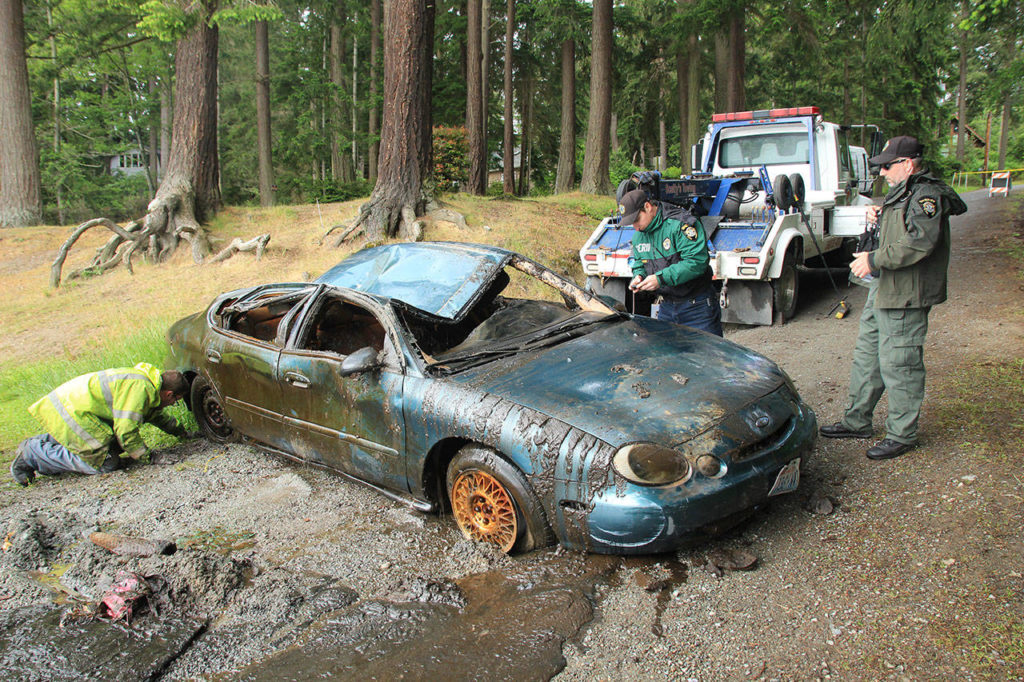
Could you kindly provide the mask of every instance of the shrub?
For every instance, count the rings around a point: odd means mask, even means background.
[[[436,189],[441,192],[458,190],[462,184],[468,180],[468,150],[467,132],[464,127],[447,127],[439,126],[433,128],[433,175]]]

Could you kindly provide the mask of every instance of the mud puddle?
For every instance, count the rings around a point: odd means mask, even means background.
[[[0,665],[6,680],[79,680],[85,678],[129,680],[157,679],[168,667],[205,630],[205,622],[181,617],[148,622],[143,626],[128,626],[97,620],[61,623],[67,609],[41,605],[0,611]]]
[[[461,679],[548,680],[565,666],[561,645],[592,619],[594,586],[618,567],[618,560],[600,557],[566,559],[553,557],[515,577],[501,570],[478,573],[452,583],[420,583],[414,580],[395,596],[409,601],[366,601],[323,615],[298,636],[295,643],[276,654],[251,664],[237,678],[248,680],[302,680],[335,675],[363,679],[433,680],[456,674]]]

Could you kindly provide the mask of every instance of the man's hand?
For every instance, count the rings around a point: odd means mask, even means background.
[[[869,252],[859,252],[854,254],[854,259],[849,266],[854,275],[860,278],[864,278],[872,273],[869,262]]]
[[[877,205],[871,205],[867,207],[866,214],[866,222],[869,224],[878,222],[878,218],[881,210],[881,207]]]
[[[630,290],[635,291],[656,291],[660,286],[657,276],[652,274],[643,279],[639,275],[634,277],[629,286]]]

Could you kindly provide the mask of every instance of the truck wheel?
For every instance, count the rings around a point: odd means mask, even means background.
[[[772,282],[773,294],[773,324],[782,324],[787,320],[791,319],[795,313],[799,286],[798,274],[796,268],[796,256],[789,250],[785,255],[779,277]]]
[[[492,544],[507,553],[522,553],[551,544],[555,540],[540,503],[525,477],[516,467],[489,448],[471,444],[462,448],[451,462],[446,476],[447,488],[453,514],[464,535],[469,539]]]

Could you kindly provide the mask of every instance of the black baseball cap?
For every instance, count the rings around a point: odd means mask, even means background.
[[[911,136],[897,136],[889,139],[882,151],[878,155],[868,159],[869,164],[877,166],[902,158],[908,158],[913,159],[921,157],[924,149],[920,142],[915,138]]]
[[[630,225],[634,223],[640,211],[649,200],[645,191],[637,189],[624,194],[618,208],[621,216],[620,225]]]

